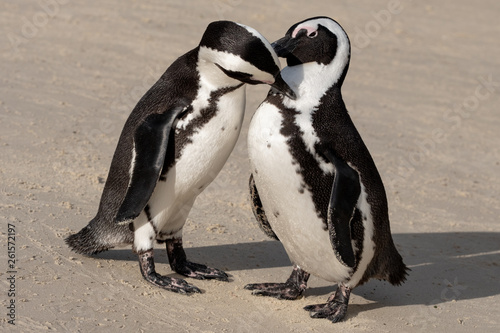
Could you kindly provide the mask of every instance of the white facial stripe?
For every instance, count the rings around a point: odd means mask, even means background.
[[[302,28],[307,30],[314,29],[310,32],[317,30],[319,25],[322,25],[336,35],[339,40],[340,45],[340,40],[344,40],[348,41],[348,38],[344,30],[340,26],[339,24],[332,20],[324,18],[319,18],[321,19],[316,19],[307,21],[302,23],[298,26],[296,28],[293,33],[293,38]]]
[[[306,23],[300,25],[293,31],[292,36],[292,38],[295,38],[299,31],[304,29],[307,30],[307,35],[310,35],[312,32],[317,31],[318,27],[318,25],[314,26],[306,25]]]
[[[280,68],[280,63],[277,55],[276,54],[269,41],[256,30],[255,29],[242,24],[236,23],[237,24],[243,27],[248,31],[254,36],[260,39],[267,49],[268,49],[271,54],[276,65]]]
[[[201,45],[199,52],[199,68],[201,75],[204,70],[214,70],[212,65],[217,64],[226,70],[247,73],[252,75],[252,79],[255,80],[267,83],[274,83],[275,80],[272,74],[266,72],[259,69],[250,63],[244,60],[237,55],[231,53],[215,50]],[[214,84],[221,87],[227,86],[227,81],[233,80],[223,73],[220,69],[216,68],[216,70],[223,74],[223,76],[218,76],[219,82],[211,82]],[[208,65],[210,69],[207,68],[206,64],[202,64],[201,61],[205,61],[209,63]]]

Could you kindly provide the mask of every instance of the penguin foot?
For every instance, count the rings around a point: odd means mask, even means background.
[[[294,300],[300,297],[303,293],[307,287],[307,282],[310,274],[304,271],[297,266],[295,266],[293,271],[291,275],[285,283],[269,283],[247,284],[244,288],[248,290],[252,290],[253,295],[274,297],[279,299]]]
[[[172,278],[165,276],[160,275],[155,272],[149,275],[142,275],[147,281],[156,286],[164,289],[182,294],[201,293],[201,290],[195,286],[188,283],[185,280],[176,278]]]
[[[327,303],[311,305],[304,307],[305,310],[310,312],[310,316],[313,318],[326,318],[335,323],[343,320],[347,313],[348,303],[350,295],[351,289],[341,284],[337,289],[336,293],[329,297]]]
[[[252,290],[252,295],[274,297],[278,299],[294,300],[300,297],[302,293],[296,286],[290,285],[286,283],[262,283],[258,284],[247,284],[244,288],[248,290]]]
[[[208,267],[202,264],[193,263],[193,262],[186,261],[181,265],[176,265],[173,269],[179,274],[189,277],[202,280],[207,279],[213,279],[228,282],[228,275],[224,271],[214,268]]]
[[[176,278],[172,278],[158,274],[155,270],[155,267],[153,257],[153,249],[139,253],[140,270],[145,280],[158,287],[171,291],[183,294],[197,293],[201,293],[201,290],[195,286],[188,283],[185,280]]]
[[[224,271],[214,268],[208,267],[204,265],[187,261],[185,252],[182,243],[182,238],[166,239],[166,247],[170,265],[172,269],[179,274],[196,279],[215,279],[221,281],[228,281],[228,275]]]

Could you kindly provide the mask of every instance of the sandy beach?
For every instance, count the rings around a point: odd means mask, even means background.
[[[276,332],[499,332],[500,322],[500,116],[498,108],[500,101],[500,2],[492,0],[470,2],[464,0],[422,1],[400,0],[368,1],[221,1],[123,1],[19,0],[0,4],[0,243],[1,332],[116,332]],[[268,86],[248,86],[245,122],[240,139],[221,173],[196,201],[184,229],[184,242],[189,259],[225,270],[230,276],[230,282],[187,280],[204,291],[188,297],[159,289],[143,280],[132,248],[119,248],[91,257],[75,254],[64,244],[64,237],[83,228],[95,214],[115,147],[125,120],[138,100],[176,58],[196,47],[208,23],[223,19],[250,25],[271,41],[281,38],[293,23],[318,15],[335,18],[350,36],[352,47],[350,67],[343,88],[344,102],[376,163],[386,187],[394,242],[411,271],[406,283],[398,288],[375,279],[353,290],[346,321],[339,323],[310,318],[303,306],[325,302],[336,286],[312,276],[304,297],[294,302],[254,296],[242,286],[252,282],[284,282],[293,268],[281,244],[266,237],[258,227],[251,210],[247,185],[249,174],[246,141],[249,119],[268,92]],[[171,271],[162,244],[155,251],[157,272],[170,276],[181,277]]]

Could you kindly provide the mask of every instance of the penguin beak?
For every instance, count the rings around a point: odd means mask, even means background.
[[[289,36],[286,36],[272,43],[272,46],[274,50],[279,57],[281,57],[285,58],[291,55],[297,45],[297,39]]]
[[[296,95],[292,88],[284,81],[281,75],[281,73],[279,73],[276,77],[274,82],[275,83],[271,84],[271,87],[277,90],[291,99],[294,100],[296,99]]]
[[[294,52],[298,46],[298,41],[297,37],[294,38],[290,36],[286,36],[272,43],[272,46],[277,55],[280,57],[286,58],[287,64],[289,66],[293,66],[298,65],[303,63],[294,53]],[[300,31],[297,35],[298,36],[302,35]],[[302,31],[306,31],[305,29]]]

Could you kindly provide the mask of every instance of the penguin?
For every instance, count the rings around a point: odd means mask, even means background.
[[[65,239],[68,246],[77,253],[91,255],[122,245],[133,244],[133,250],[138,256],[142,276],[153,285],[175,292],[187,294],[201,292],[198,288],[182,279],[159,275],[155,269],[153,251],[154,242],[165,243],[170,266],[176,272],[184,276],[199,279],[215,279],[228,282],[228,275],[221,270],[188,261],[182,243],[183,226],[196,198],[215,178],[225,163],[236,143],[242,126],[245,106],[245,84],[268,84],[293,98],[294,93],[280,77],[280,62],[270,43],[257,31],[250,27],[230,21],[217,21],[209,24],[198,46],[177,59],[139,101],[127,119],[121,134],[113,157],[96,216],[83,229]]]
[[[269,236],[281,242],[294,266],[292,273],[285,283],[258,283],[245,285],[245,289],[252,290],[252,294],[291,300],[299,298],[304,292],[311,274],[339,285],[325,303],[305,307],[312,318],[325,318],[337,323],[345,318],[351,290],[372,278],[386,280],[395,286],[405,282],[408,270],[394,244],[390,230],[386,193],[375,163],[350,117],[342,98],[341,88],[347,73],[350,60],[350,41],[344,29],[333,19],[326,17],[314,17],[295,24],[288,30],[285,36],[272,44],[279,57],[285,57],[288,65],[281,71],[282,79],[297,93],[294,100],[272,88],[253,116],[249,128],[247,143],[251,169],[249,184],[253,212],[263,231]]]

